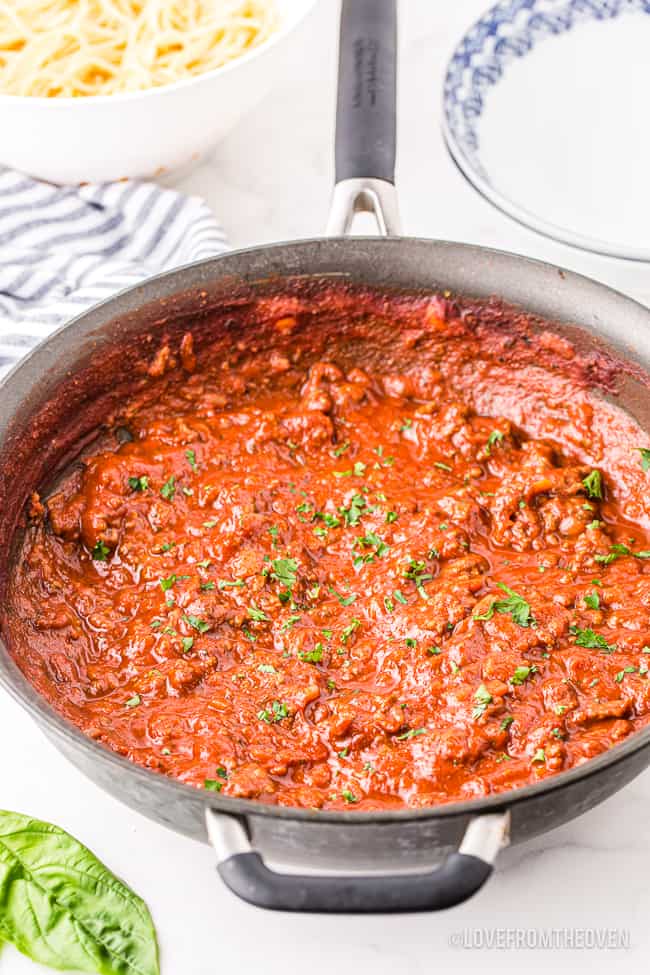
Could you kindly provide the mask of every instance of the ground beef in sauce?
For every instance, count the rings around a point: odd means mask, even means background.
[[[218,367],[199,366],[187,337],[177,358],[161,348],[152,361],[152,377],[170,371],[157,399],[126,407],[118,425],[130,431],[86,456],[47,499],[32,498],[27,530],[9,592],[9,630],[18,634],[18,663],[43,695],[84,732],[140,765],[225,795],[305,807],[370,809],[437,804],[511,789],[575,766],[618,742],[650,720],[650,534],[626,517],[606,475],[565,447],[560,423],[553,438],[534,439],[504,415],[478,415],[458,376],[425,361],[403,373],[360,361],[353,369],[332,358],[303,367],[279,352],[263,362],[253,357],[225,381]],[[591,425],[585,417],[580,433],[588,441]]]

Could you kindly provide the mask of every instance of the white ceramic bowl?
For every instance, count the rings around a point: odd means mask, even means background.
[[[317,0],[276,0],[281,16],[280,28],[264,43],[242,57],[218,69],[172,85],[117,95],[54,99],[0,95],[0,162],[53,183],[76,183],[162,176],[187,167],[209,152],[246,112],[255,106],[282,76],[287,46],[296,40],[296,30]]]

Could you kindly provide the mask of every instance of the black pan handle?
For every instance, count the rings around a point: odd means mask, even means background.
[[[435,870],[419,873],[347,875],[298,875],[277,873],[266,866],[260,854],[251,847],[244,825],[234,817],[208,809],[207,814],[208,833],[218,856],[217,870],[222,880],[233,893],[252,905],[272,910],[327,913],[395,913],[442,910],[466,901],[483,886],[492,872],[495,856],[508,840],[509,812],[490,814],[471,820],[459,851],[451,854]]]
[[[341,10],[335,156],[335,190],[327,231],[329,235],[345,234],[349,229],[354,213],[362,210],[374,212],[382,234],[398,234],[400,230],[395,188],[397,25],[396,0],[342,0]]]
[[[341,11],[335,164],[335,182],[356,178],[377,178],[394,184],[396,132],[396,89],[397,23],[396,0],[343,0]]]

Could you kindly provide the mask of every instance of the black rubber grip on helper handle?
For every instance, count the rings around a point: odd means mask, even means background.
[[[464,902],[481,888],[492,872],[493,865],[471,854],[453,853],[437,868],[427,873],[385,875],[331,876],[296,875],[276,873],[265,865],[259,853],[251,851],[234,855],[218,864],[218,872],[222,880],[231,891],[248,903],[266,909],[299,912],[332,913],[400,913],[444,910]]]
[[[343,0],[341,13],[335,161],[335,182],[353,178],[378,178],[394,183],[396,134],[396,83],[397,27],[396,0]]]

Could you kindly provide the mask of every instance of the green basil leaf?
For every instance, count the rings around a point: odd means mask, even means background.
[[[0,940],[10,941],[28,958],[52,968],[104,975],[159,975],[158,951],[154,926],[146,904],[110,871],[84,846],[60,828],[21,814],[0,810]]]

